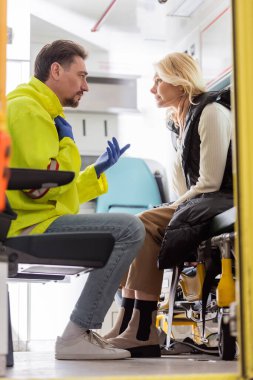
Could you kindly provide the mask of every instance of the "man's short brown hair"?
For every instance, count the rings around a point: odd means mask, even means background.
[[[75,57],[78,56],[85,60],[87,57],[87,53],[82,46],[79,45],[72,41],[68,40],[57,40],[49,44],[45,45],[41,50],[37,56],[35,61],[34,72],[34,76],[38,79],[44,82],[48,79],[51,65],[55,62],[58,62],[60,65],[68,67],[73,62]]]

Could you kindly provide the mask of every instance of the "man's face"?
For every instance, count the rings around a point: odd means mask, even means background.
[[[79,104],[79,102],[84,92],[87,92],[89,90],[87,82],[87,72],[84,60],[80,56],[75,56],[73,62],[68,66],[60,66],[60,72],[58,86],[58,96],[61,102],[62,106],[64,106],[76,108]]]

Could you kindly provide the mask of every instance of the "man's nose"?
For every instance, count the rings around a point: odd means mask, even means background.
[[[81,86],[82,91],[88,92],[89,91],[89,87],[87,81],[84,81]]]

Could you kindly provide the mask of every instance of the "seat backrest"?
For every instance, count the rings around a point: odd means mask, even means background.
[[[128,157],[122,157],[117,164],[110,168],[106,173],[109,186],[109,191],[105,194],[100,196],[97,200],[97,205],[96,212],[124,212],[134,214],[144,211],[154,206],[162,203],[160,192],[154,176],[143,159]]]

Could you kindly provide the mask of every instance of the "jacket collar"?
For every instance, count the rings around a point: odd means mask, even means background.
[[[53,119],[57,116],[60,115],[64,115],[64,112],[61,104],[59,99],[55,93],[44,83],[42,82],[38,79],[34,77],[32,77],[29,83],[33,90],[35,90],[37,96],[36,96],[38,101],[47,111]]]

